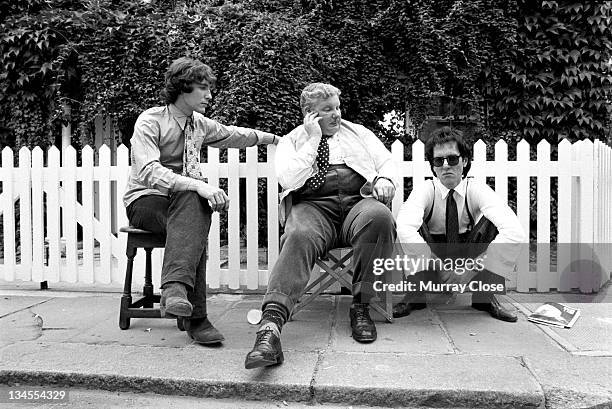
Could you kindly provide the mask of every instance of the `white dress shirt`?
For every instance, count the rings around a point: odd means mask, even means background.
[[[371,197],[374,184],[378,178],[383,177],[391,181],[396,187],[400,186],[395,164],[390,153],[374,133],[363,126],[341,119],[340,129],[330,140],[330,164],[345,164],[364,177],[366,181],[360,192],[363,197]],[[283,225],[291,205],[289,193],[302,187],[311,176],[315,175],[318,171],[316,160],[319,138],[310,138],[302,124],[283,137],[277,147],[275,159],[275,168],[279,183],[283,189],[280,199],[280,220]]]
[[[345,157],[344,153],[340,144],[340,140],[339,133],[337,133],[327,139],[327,141],[329,148],[329,165],[338,165],[345,164]]]
[[[465,233],[469,226],[470,220],[465,206],[467,193],[467,203],[475,224],[483,215],[498,228],[498,234],[485,253],[484,264],[485,268],[497,274],[507,277],[513,271],[516,260],[522,248],[521,244],[526,242],[526,235],[516,215],[490,187],[471,178],[464,178],[454,190],[454,196],[459,217],[459,233]],[[415,251],[422,254],[425,242],[418,232],[429,212],[433,209],[431,217],[428,223],[428,228],[431,234],[445,234],[446,214],[446,200],[449,190],[440,182],[438,178],[434,178],[433,183],[428,181],[413,190],[406,201],[400,208],[397,218],[397,232],[399,240],[406,253],[416,256]],[[424,257],[431,257],[431,251]],[[506,245],[499,246],[502,242]]]

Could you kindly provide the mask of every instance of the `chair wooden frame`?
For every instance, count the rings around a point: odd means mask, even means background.
[[[349,262],[353,254],[352,248],[343,256],[337,257],[332,251],[340,249],[332,249],[324,257],[316,259],[316,265],[320,267],[323,271],[320,276],[310,283],[306,288],[303,294],[295,305],[291,315],[293,316],[303,309],[312,302],[327,289],[336,282],[347,288],[352,288],[352,284],[350,278],[353,273]],[[370,304],[371,308],[378,312],[389,322],[393,322],[392,307],[392,295],[390,291],[386,290],[382,299],[373,299]]]
[[[123,330],[130,328],[130,318],[161,318],[161,313],[159,308],[154,308],[154,304],[159,304],[161,298],[160,294],[155,294],[152,281],[152,260],[151,253],[154,248],[165,248],[165,236],[164,236],[130,226],[120,227],[120,232],[128,234],[126,250],[127,262],[123,294],[121,298],[119,323],[119,327]],[[143,289],[143,296],[133,301],[131,291],[134,259],[136,255],[138,248],[143,248],[146,254],[145,271],[145,281]],[[180,330],[184,330],[182,319],[177,318],[177,325]]]

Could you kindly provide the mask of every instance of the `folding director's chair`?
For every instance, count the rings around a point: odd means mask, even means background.
[[[353,249],[344,249],[348,250],[344,256],[333,254],[340,253],[343,249],[337,248],[331,250],[323,257],[316,260],[316,265],[320,267],[323,271],[319,277],[314,280],[306,287],[305,291],[296,304],[293,309],[292,316],[296,314],[312,302],[322,293],[335,283],[338,283],[347,288],[352,288],[352,272],[350,260],[353,254]],[[371,308],[378,312],[389,322],[393,322],[392,307],[392,294],[388,289],[380,296],[373,299],[370,304]]]

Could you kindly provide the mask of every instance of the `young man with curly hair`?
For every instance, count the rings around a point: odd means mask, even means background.
[[[194,59],[183,57],[172,62],[165,75],[165,87],[162,94],[166,104],[148,109],[138,116],[131,141],[131,170],[124,198],[128,218],[132,226],[165,235],[166,241],[161,280],[162,292],[160,306],[162,316],[182,318],[188,334],[194,341],[203,344],[215,344],[223,341],[225,337],[208,321],[206,305],[206,246],[212,212],[227,210],[230,204],[226,192],[205,182],[199,166],[199,152],[204,145],[222,148],[243,148],[259,144],[275,144],[280,139],[273,134],[252,129],[234,126],[226,126],[204,116],[216,79],[210,67]]]

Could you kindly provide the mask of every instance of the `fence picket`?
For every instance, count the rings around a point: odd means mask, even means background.
[[[403,175],[407,173],[407,169],[403,160],[404,156],[404,146],[398,139],[391,145],[392,158],[396,165],[398,174]],[[400,208],[402,204],[405,200],[403,183],[396,187],[395,195],[392,201],[392,212],[395,219]],[[403,182],[403,177],[400,180]]]
[[[19,169],[18,178],[19,182],[18,186],[20,217],[19,216],[20,226],[20,264],[17,276],[18,279],[28,281],[32,279],[32,224],[31,163],[31,153],[28,148],[22,147],[19,151]]]
[[[263,273],[259,275],[259,280],[262,285],[267,285],[269,273],[278,258],[279,250],[279,225],[278,198],[279,196],[278,181],[275,171],[269,171],[267,178],[267,217],[268,255],[267,268]],[[269,169],[274,169],[275,155],[276,151],[274,146],[268,144],[267,149],[267,164]]]
[[[571,254],[572,240],[571,236],[572,214],[572,167],[571,144],[568,140],[564,140],[559,144],[558,151],[559,172],[558,181],[557,204],[557,244],[552,248],[556,248],[557,260],[557,272],[559,279],[559,291],[570,291],[573,273],[571,266]]]
[[[54,282],[60,281],[61,273],[60,269],[61,253],[60,223],[61,219],[60,212],[60,201],[59,197],[60,181],[60,151],[54,146],[48,150],[47,154],[48,168],[47,166],[48,177],[45,189],[47,196],[47,230],[48,252],[47,257],[48,261],[45,279]]]
[[[116,167],[117,181],[116,185],[117,199],[115,202],[115,211],[117,223],[117,232],[121,226],[126,226],[129,224],[125,208],[123,202],[123,195],[126,189],[128,177],[130,169],[129,156],[129,149],[124,145],[120,145],[117,149],[117,158]],[[122,274],[126,270],[127,258],[122,255],[118,257],[118,274]],[[122,251],[126,248],[127,240],[127,234],[120,233],[117,235]]]
[[[68,146],[63,152],[64,158],[62,178],[63,189],[63,193],[60,197],[63,210],[63,236],[65,240],[66,256],[66,265],[63,271],[64,275],[61,280],[73,283],[77,281],[77,272],[78,268],[77,259],[77,239],[76,204],[77,200],[76,171],[76,151],[72,146]]]
[[[495,145],[495,165],[494,169],[495,185],[495,192],[503,199],[504,203],[508,203],[508,148],[507,143],[503,140],[499,140]]]
[[[239,151],[235,149],[228,149],[228,161],[227,165],[228,173],[228,195],[230,199],[230,207],[228,211],[228,263],[227,284],[231,290],[240,288],[240,266],[241,262],[240,247],[240,229],[239,206],[240,201],[239,192]]]
[[[32,281],[41,282],[45,280],[44,275],[45,245],[44,206],[43,208],[44,186],[43,172],[44,166],[43,150],[39,147],[35,147],[32,152],[32,212]]]
[[[584,140],[578,142],[580,148],[581,170],[581,179],[580,186],[581,204],[586,211],[580,212],[580,218],[579,243],[581,243],[580,250],[580,262],[584,269],[582,274],[580,274],[580,292],[589,293],[593,291],[593,274],[592,267],[588,263],[589,260],[594,260],[594,254],[592,250],[593,241],[593,211],[595,210],[592,206],[594,199],[594,190],[593,186],[594,182],[593,167],[594,156],[592,141]]]
[[[82,216],[81,223],[83,234],[82,240],[83,254],[83,266],[81,271],[79,280],[85,283],[94,283],[95,276],[94,255],[94,159],[94,150],[89,146],[85,146],[82,151],[82,167],[80,171],[82,178]]]
[[[603,153],[604,159],[604,165],[602,166],[603,178],[603,186],[605,187],[604,202],[602,218],[607,221],[604,225],[605,231],[603,241],[605,247],[604,252],[606,255],[606,259],[605,268],[609,275],[612,274],[612,223],[610,222],[612,219],[612,206],[609,204],[612,203],[612,150],[610,147],[606,146]]]
[[[218,211],[212,214],[211,224],[208,242],[208,254],[207,277],[207,282],[210,288],[220,288],[220,282],[220,216]],[[219,148],[208,147],[207,151],[208,163],[208,167],[204,174],[207,178],[207,183],[215,187],[219,186]]]
[[[474,176],[475,180],[481,183],[486,183],[487,168],[486,155],[486,145],[484,141],[478,140],[474,145],[474,160],[471,167],[470,174]]]
[[[521,140],[517,146],[517,216],[525,232],[529,235],[530,231],[530,179],[529,175],[530,147],[527,141]],[[536,286],[536,275],[530,271],[530,261],[529,259],[530,251],[523,251],[520,255],[517,264],[517,291],[527,292]]]
[[[258,236],[258,174],[257,170],[258,150],[257,146],[248,148],[247,147],[246,154],[246,232],[247,258],[247,289],[257,289],[259,285],[259,276],[258,249],[259,245]]]
[[[103,283],[110,283],[118,280],[117,274],[113,274],[111,248],[112,245],[110,237],[111,233],[111,185],[110,181],[111,171],[110,165],[111,165],[110,149],[106,145],[102,145],[99,150],[99,160],[98,173],[97,178],[94,172],[94,176],[99,182],[100,202],[99,209],[99,218],[101,226],[100,231],[96,234],[100,249],[100,265],[96,277],[96,281]]]
[[[537,281],[537,291],[542,292],[549,291],[552,281],[551,277],[550,258],[550,191],[550,146],[547,141],[543,140],[537,145],[537,160],[539,164],[537,172],[537,218],[536,261]]]
[[[15,229],[14,192],[14,179],[15,181],[13,150],[6,146],[2,151],[2,168],[4,175],[4,181],[2,188],[4,193],[2,206],[3,210],[3,218],[4,222],[3,237],[4,279],[12,282],[15,278],[16,263],[15,244]]]
[[[424,144],[419,140],[412,145],[412,165],[413,185],[413,189],[423,185],[425,180],[425,168],[428,164],[425,160]]]

